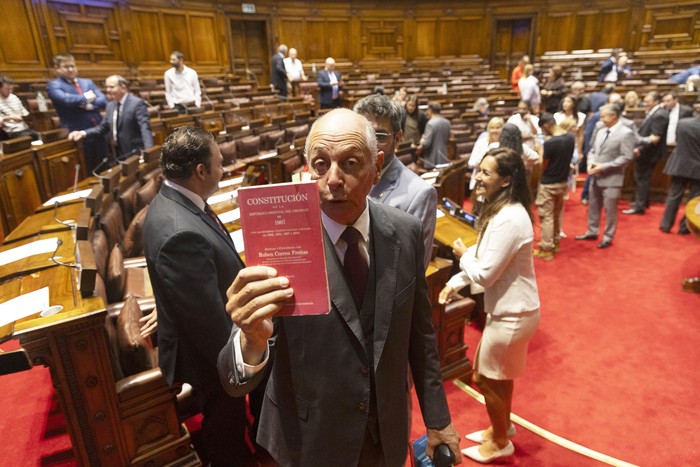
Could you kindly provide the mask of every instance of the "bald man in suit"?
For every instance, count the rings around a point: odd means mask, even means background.
[[[368,201],[367,194],[378,180],[384,154],[378,151],[373,128],[365,118],[346,109],[337,109],[317,120],[307,140],[306,154],[312,177],[318,181],[325,239],[324,243],[332,308],[327,315],[274,318],[283,303],[294,295],[288,280],[269,267],[250,267],[241,271],[229,290],[227,309],[240,331],[234,331],[219,356],[219,373],[224,386],[231,396],[250,392],[268,370],[269,374],[257,440],[281,466],[400,466],[405,462],[407,450],[407,364],[411,368],[428,435],[428,456],[438,444],[447,443],[460,463],[459,438],[451,422],[440,373],[423,260],[423,244],[419,219],[398,210]],[[347,275],[345,269],[364,261],[365,275],[364,287],[357,284],[358,275]],[[356,243],[346,235],[354,231]]]

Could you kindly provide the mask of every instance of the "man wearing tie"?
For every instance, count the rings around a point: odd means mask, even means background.
[[[158,330],[158,363],[168,383],[176,387],[186,382],[191,385],[203,411],[202,438],[205,466],[245,466],[249,451],[245,442],[246,416],[245,398],[231,398],[224,391],[218,379],[216,358],[231,334],[232,322],[225,309],[227,288],[244,266],[226,229],[205,201],[216,191],[223,172],[223,158],[212,134],[194,127],[180,127],[169,136],[163,145],[160,162],[165,178],[162,188],[151,203],[144,224],[144,251],[157,308]]]
[[[651,91],[643,99],[646,116],[638,131],[637,146],[634,150],[635,163],[634,170],[636,187],[634,205],[629,209],[623,210],[623,214],[644,214],[646,209],[649,205],[649,194],[653,169],[665,153],[666,145],[666,135],[669,122],[669,116],[668,112],[661,103],[661,95],[655,91]]]
[[[306,141],[306,156],[312,178],[318,181],[331,305],[329,314],[299,317],[274,317],[283,302],[293,297],[288,278],[276,277],[276,270],[261,266],[242,269],[229,290],[227,309],[237,327],[219,355],[219,376],[229,395],[240,395],[249,392],[269,373],[257,439],[280,466],[395,466],[404,464],[408,447],[407,368],[410,364],[428,435],[428,456],[438,444],[448,444],[460,464],[459,437],[452,425],[442,384],[426,281],[420,220],[407,213],[369,201],[367,195],[381,172],[383,153],[378,151],[374,128],[365,118],[346,109],[333,110],[316,121]]]
[[[340,90],[343,86],[340,73],[335,71],[335,60],[329,56],[325,62],[325,68],[317,73],[317,82],[319,86],[319,100],[321,108],[335,108],[340,107]]]
[[[592,137],[592,147],[588,154],[588,168],[587,172],[591,181],[589,188],[588,229],[586,233],[576,236],[576,240],[598,240],[601,210],[605,210],[606,221],[602,241],[596,246],[602,249],[610,247],[616,230],[617,222],[617,204],[619,200],[624,180],[624,168],[632,161],[636,136],[634,131],[620,122],[621,108],[614,104],[606,104],[600,110],[601,118]]]
[[[94,127],[101,121],[100,110],[106,106],[106,98],[92,80],[77,77],[78,71],[74,57],[69,54],[58,54],[53,59],[55,71],[58,77],[47,84],[47,91],[63,127],[67,128],[69,132],[83,130]],[[86,138],[83,144],[85,161],[88,172],[92,172],[106,154],[106,147],[103,139],[96,135]]]
[[[110,101],[107,105],[105,115],[99,125],[85,130],[71,132],[68,138],[74,141],[78,141],[88,136],[96,135],[107,136],[114,149],[117,159],[122,160],[139,153],[144,149],[153,146],[153,138],[146,102],[128,92],[128,82],[122,77],[118,75],[112,75],[105,80],[105,89]]]

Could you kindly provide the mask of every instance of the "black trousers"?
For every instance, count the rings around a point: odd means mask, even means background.
[[[643,212],[649,205],[649,196],[652,174],[657,161],[645,161],[637,160],[635,163],[634,172],[636,185],[635,196],[634,209]]]
[[[246,397],[231,397],[220,387],[215,386],[204,393],[202,430],[203,460],[213,467],[244,466],[250,457],[250,451],[245,440],[245,433],[247,425],[246,406]]]
[[[689,187],[689,200],[694,198],[700,195],[700,180],[677,176],[672,176],[670,189],[666,200],[665,209],[660,225],[661,228],[668,231],[673,227],[686,187]],[[684,215],[680,222],[680,231],[687,231],[688,229]]]

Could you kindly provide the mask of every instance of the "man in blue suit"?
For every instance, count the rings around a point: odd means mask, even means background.
[[[384,161],[379,182],[371,189],[369,197],[377,203],[391,206],[413,215],[421,220],[423,239],[425,247],[425,265],[428,266],[431,257],[436,218],[437,202],[437,195],[436,190],[404,165],[395,155],[395,149],[401,140],[403,135],[401,128],[403,113],[401,108],[389,96],[376,94],[365,97],[356,103],[354,111],[366,117],[374,128],[379,150],[384,152]]]
[[[321,109],[330,108],[336,108],[341,106],[340,91],[343,86],[340,73],[335,71],[335,59],[328,57],[325,62],[325,68],[319,71],[317,75],[317,82],[319,86],[319,101]]]
[[[62,126],[71,131],[83,130],[94,127],[101,121],[100,110],[105,108],[107,102],[105,97],[92,80],[77,77],[78,71],[73,55],[67,54],[57,54],[52,60],[58,77],[47,84],[47,92],[60,119]],[[106,147],[103,139],[96,135],[87,138],[83,144],[86,167],[89,172],[95,169],[106,153]]]
[[[69,140],[78,141],[88,136],[96,135],[107,136],[114,148],[117,159],[122,160],[139,153],[143,149],[153,146],[153,138],[146,102],[128,92],[128,81],[119,75],[114,75],[107,78],[105,82],[105,88],[110,101],[107,105],[105,115],[99,125],[85,130],[74,131],[69,134]]]

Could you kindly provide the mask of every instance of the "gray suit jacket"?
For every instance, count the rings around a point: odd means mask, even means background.
[[[423,135],[423,140],[424,152],[422,156],[426,162],[425,167],[429,169],[436,165],[449,162],[448,157],[447,144],[449,139],[451,127],[450,122],[440,115],[436,115],[428,120],[425,131]]]
[[[423,239],[425,247],[424,255],[426,268],[430,261],[435,229],[437,202],[437,194],[435,189],[409,169],[394,155],[392,160],[382,175],[380,181],[371,190],[369,196],[378,203],[388,205],[413,215],[421,220],[422,225]]]
[[[698,117],[685,118],[679,120],[676,133],[676,147],[668,160],[664,169],[664,173],[669,175],[688,178],[696,180],[700,180],[700,116]]]
[[[410,364],[425,423],[428,428],[442,428],[451,422],[442,383],[423,261],[423,246],[419,222],[414,216],[370,202],[371,236],[377,290],[374,306],[373,362],[369,362],[358,312],[340,262],[330,240],[325,237],[325,250],[332,306],[329,315],[278,318],[271,350],[270,376],[266,387],[257,441],[283,466],[356,466],[368,421],[367,402],[370,397],[370,379],[368,365],[374,365],[376,401],[380,437],[387,466],[403,465],[407,449],[407,365]],[[249,392],[262,378],[263,371],[246,383],[239,380],[231,339],[219,355],[219,373],[225,389],[234,396]]]
[[[603,165],[603,171],[592,176],[597,178],[597,184],[602,187],[622,187],[624,182],[624,171],[626,166],[632,161],[636,138],[635,132],[623,123],[621,122],[614,132],[612,132],[598,154],[599,148],[597,142],[597,136],[600,131],[605,132],[607,129],[602,122],[598,122],[592,137],[591,149],[588,154],[588,159],[589,163],[595,162]]]
[[[187,382],[195,386],[202,385],[221,391],[216,367],[219,352],[228,339],[232,328],[232,322],[225,309],[226,291],[243,265],[230,238],[213,220],[181,193],[164,185],[149,206],[144,226],[144,251],[156,302],[158,317],[158,341],[159,365],[169,384],[175,382]]]
[[[144,101],[132,94],[128,94],[124,104],[120,111],[117,125],[118,148],[117,157],[123,159],[153,146],[154,142],[147,107]],[[96,134],[105,135],[112,141],[113,116],[116,102],[111,100],[107,105],[105,115],[98,126],[85,130],[87,135]]]

